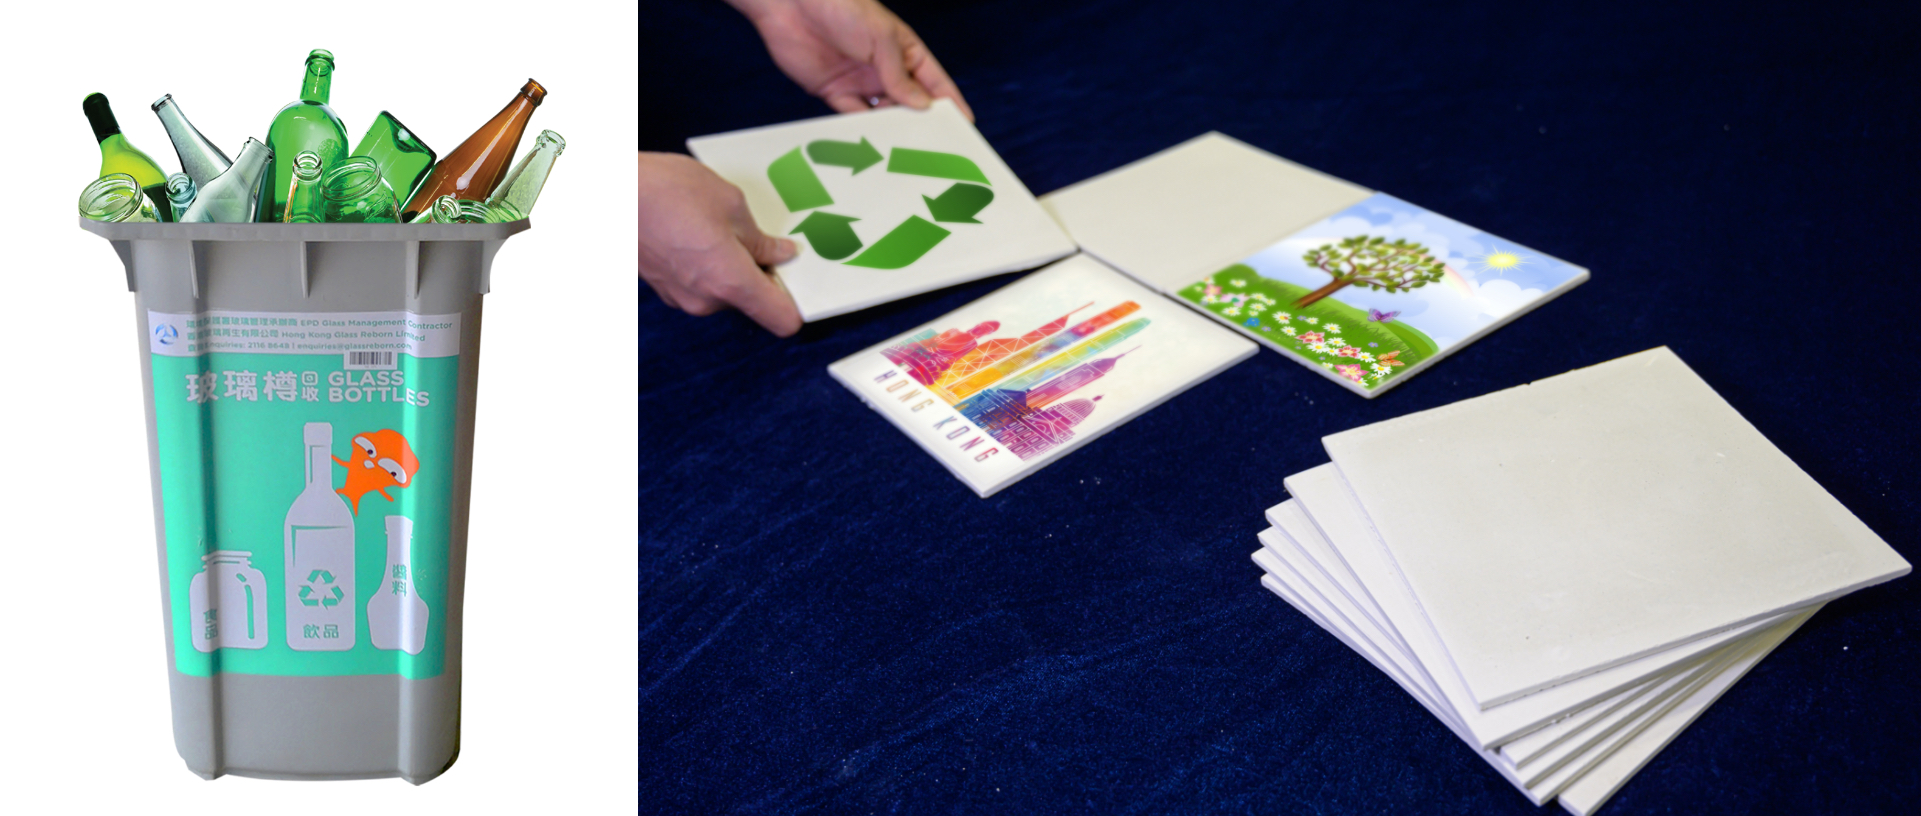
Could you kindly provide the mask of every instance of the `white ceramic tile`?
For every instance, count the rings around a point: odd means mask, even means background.
[[[1089,257],[1078,254],[1032,274],[927,325],[831,364],[828,371],[983,498],[1255,353],[1254,345]]]
[[[1549,778],[1541,781],[1531,788],[1524,784],[1513,765],[1495,751],[1474,748],[1474,740],[1438,706],[1415,686],[1406,685],[1402,676],[1380,660],[1380,651],[1369,649],[1355,633],[1335,623],[1328,610],[1309,588],[1300,583],[1300,575],[1275,558],[1271,549],[1264,547],[1254,555],[1257,563],[1283,569],[1279,572],[1269,571],[1262,576],[1262,584],[1397,682],[1419,703],[1461,739],[1498,773],[1534,804],[1541,805],[1553,799],[1556,792],[1572,781],[1581,779],[1611,753],[1632,737],[1633,733],[1619,731],[1608,736],[1586,752],[1572,758]],[[1645,711],[1635,723],[1658,722],[1657,712]],[[1738,651],[1741,647],[1737,644],[1723,651]]]
[[[1359,506],[1330,464],[1287,477],[1283,482],[1310,519],[1315,532],[1322,536],[1346,567],[1354,573],[1424,669],[1481,747],[1495,747],[1586,707],[1601,702],[1666,673],[1696,657],[1764,627],[1766,622],[1757,622],[1638,659],[1502,705],[1481,708],[1453,667],[1442,642],[1425,620],[1418,603],[1399,574],[1396,563],[1376,541]],[[1269,521],[1288,524],[1287,516],[1275,509]]]
[[[1726,669],[1689,694],[1658,720],[1602,760],[1588,774],[1573,782],[1558,795],[1562,806],[1577,816],[1591,816],[1636,773],[1664,748],[1727,690],[1818,611],[1818,607],[1798,613],[1760,636]]]
[[[1366,198],[1370,190],[1292,163],[1221,134],[1210,132],[1125,166],[1048,194],[1040,201],[1084,250],[1164,292],[1172,292],[1305,226]]]
[[[1377,535],[1445,650],[1445,658],[1423,661],[1431,670],[1450,663],[1473,703],[1485,707],[1552,694],[1610,669],[1703,643],[1711,637],[1905,574],[1910,565],[1750,425],[1669,350],[1659,348],[1534,383],[1329,436],[1323,442],[1360,506],[1359,519]]]
[[[755,221],[768,234],[792,237],[800,245],[800,256],[776,269],[779,280],[793,296],[804,320],[817,320],[990,275],[1034,267],[1074,252],[1074,244],[950,101],[938,100],[926,112],[899,107],[854,114],[836,115],[688,140],[692,155],[742,190]],[[908,257],[889,248],[922,248],[934,243],[902,267],[876,269],[872,265],[880,256]],[[854,161],[816,150],[816,143],[863,144],[854,148]],[[945,153],[963,160],[926,159],[913,151]],[[859,248],[831,238],[851,230]],[[806,186],[817,190],[813,197],[791,195]]]

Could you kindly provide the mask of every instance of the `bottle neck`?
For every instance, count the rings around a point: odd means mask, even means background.
[[[387,541],[387,562],[391,565],[410,566],[410,536],[395,536],[389,535]],[[389,579],[398,577],[390,574]]]
[[[310,60],[302,86],[300,97],[302,101],[319,104],[328,104],[330,95],[331,67],[317,60]]]
[[[105,142],[108,138],[119,135],[121,131],[105,97],[99,94],[92,94],[83,101],[83,110],[96,137],[97,142]]]
[[[332,492],[331,470],[332,464],[330,446],[320,445],[308,445],[308,471],[307,475],[308,489],[313,490],[317,484],[321,489]]]

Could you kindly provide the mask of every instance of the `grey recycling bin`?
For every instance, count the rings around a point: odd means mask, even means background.
[[[420,784],[445,771],[457,756],[463,585],[482,296],[488,292],[490,263],[505,240],[530,224],[243,224],[103,223],[81,219],[81,228],[110,240],[126,268],[139,333],[175,742],[191,771],[210,779],[225,774],[284,779],[401,778]]]

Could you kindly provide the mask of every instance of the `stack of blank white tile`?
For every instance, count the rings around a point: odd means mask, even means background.
[[[1331,463],[1286,478],[1290,500],[1270,509],[1254,560],[1266,571],[1261,582],[1390,676],[1537,805],[1556,799],[1581,816],[1594,811],[1704,709],[1828,600],[1908,572],[1908,563],[1781,453],[1665,347],[1546,380],[1326,437]]]

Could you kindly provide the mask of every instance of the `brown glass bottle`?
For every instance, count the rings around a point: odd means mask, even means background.
[[[503,109],[444,158],[440,160],[403,207],[402,223],[410,222],[420,211],[432,208],[436,200],[443,195],[451,195],[460,200],[484,200],[503,176],[513,158],[533,111],[543,101],[546,91],[537,81],[530,79]]]

